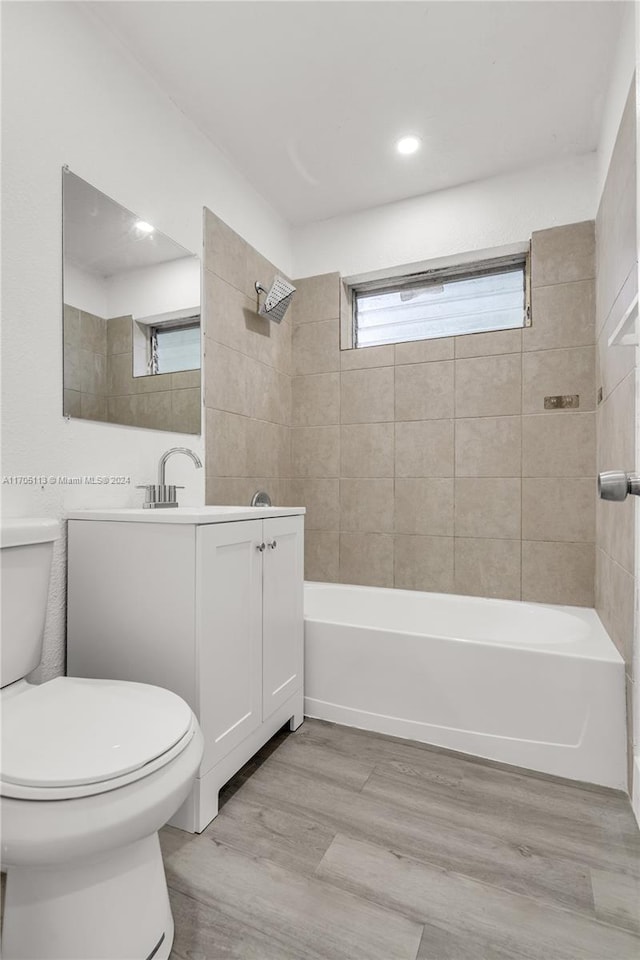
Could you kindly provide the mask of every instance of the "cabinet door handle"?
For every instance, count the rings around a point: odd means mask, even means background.
[[[272,549],[276,549],[277,545],[277,542],[274,538],[274,540],[268,543],[268,547]]]
[[[266,546],[264,542],[263,543],[257,544],[257,550],[261,552],[262,552],[265,550]]]

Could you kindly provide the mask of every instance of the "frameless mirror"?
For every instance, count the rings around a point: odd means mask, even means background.
[[[169,431],[201,433],[201,399],[200,262],[198,257],[65,168],[63,172],[63,343],[64,371],[63,412],[65,416]]]

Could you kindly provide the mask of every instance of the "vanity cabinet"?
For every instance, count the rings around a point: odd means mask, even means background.
[[[201,832],[217,813],[219,789],[288,720],[294,730],[303,720],[303,517],[291,510],[288,515],[272,515],[251,519],[197,522],[103,519],[104,513],[75,515],[69,521],[68,576],[68,638],[67,663],[68,675],[133,680],[161,685],[181,695],[197,714],[205,739],[205,750],[198,780],[190,797],[170,823],[193,832]]]

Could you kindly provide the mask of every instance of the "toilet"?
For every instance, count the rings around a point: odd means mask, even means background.
[[[24,679],[40,663],[53,543],[60,535],[60,525],[54,520],[3,520],[0,527],[2,586],[2,645],[0,705],[2,716],[2,747],[0,762],[1,865],[7,873],[2,942],[4,960],[134,960],[167,960],[172,949],[173,923],[157,833],[187,798],[202,757],[203,738],[194,714],[182,699],[168,690],[132,682],[59,677],[37,686]]]

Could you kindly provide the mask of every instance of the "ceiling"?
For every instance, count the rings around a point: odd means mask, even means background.
[[[137,216],[68,170],[63,180],[63,201],[64,251],[65,261],[96,277],[106,278],[125,271],[141,268],[193,256],[190,252],[168,237],[156,230],[149,234],[143,233],[136,225],[140,222]]]
[[[492,2],[440,2],[392,0],[352,2],[283,2],[279,0],[168,2],[131,0],[86,4],[115,33],[176,104],[289,222],[298,225],[595,150],[603,105],[622,12],[620,2]],[[420,135],[424,148],[414,156],[399,157],[394,148],[395,139],[408,132]]]

